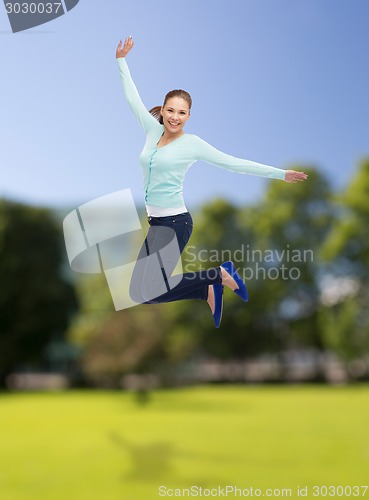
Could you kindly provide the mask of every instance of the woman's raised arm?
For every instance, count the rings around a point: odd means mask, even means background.
[[[119,70],[125,96],[134,114],[147,134],[148,133],[155,128],[162,127],[156,119],[151,115],[142,102],[141,98],[133,81],[127,64],[125,58],[128,53],[132,50],[134,43],[131,37],[127,37],[124,44],[120,41],[116,50],[116,58],[119,68]]]

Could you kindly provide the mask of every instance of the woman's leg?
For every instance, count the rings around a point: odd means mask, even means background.
[[[153,218],[149,218],[150,227],[144,243],[141,248],[132,276],[130,291],[131,298],[135,301],[141,303],[158,303],[192,299],[207,300],[209,284],[222,283],[222,273],[220,267],[179,275],[171,276],[192,233],[193,223],[191,215],[187,212],[176,216]]]

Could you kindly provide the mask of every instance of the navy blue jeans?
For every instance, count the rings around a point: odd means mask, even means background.
[[[161,217],[147,217],[150,227],[144,242],[140,250],[132,275],[130,286],[130,293],[131,299],[137,302],[150,304],[192,299],[207,300],[209,285],[222,283],[221,271],[220,267],[194,272],[190,272],[172,276],[174,270],[193,231],[193,221],[189,211],[177,215]]]

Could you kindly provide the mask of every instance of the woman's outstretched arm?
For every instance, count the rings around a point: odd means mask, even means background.
[[[198,160],[202,160],[231,171],[243,174],[248,174],[278,179],[294,183],[306,180],[308,176],[303,172],[299,172],[292,170],[285,170],[248,160],[235,157],[222,152],[212,146],[205,141],[198,137],[196,139],[196,156]]]
[[[142,102],[141,98],[133,81],[127,64],[125,58],[128,53],[132,50],[134,43],[131,37],[127,37],[123,45],[121,40],[116,50],[116,57],[119,69],[121,80],[126,98],[134,114],[147,134],[148,133],[155,128],[162,127],[156,119],[151,115]]]

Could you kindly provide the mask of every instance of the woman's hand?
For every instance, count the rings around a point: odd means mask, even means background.
[[[286,170],[285,178],[285,182],[293,183],[297,183],[299,181],[301,182],[307,179],[308,177],[308,175],[303,172],[296,171],[292,170]]]
[[[130,36],[125,39],[124,46],[122,43],[122,39],[119,43],[116,52],[116,58],[124,58],[130,51],[133,47],[134,43],[131,36]]]

